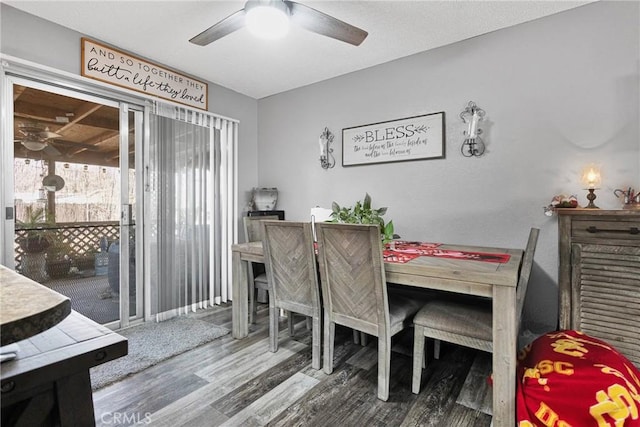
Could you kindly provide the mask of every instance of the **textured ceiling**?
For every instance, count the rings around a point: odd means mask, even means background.
[[[221,19],[244,7],[244,1],[4,1],[9,5],[85,34],[90,37],[183,72],[258,99],[410,55],[570,9],[591,1],[451,1],[300,1],[305,4],[368,31],[370,35],[360,46],[356,47],[294,27],[285,38],[277,41],[258,40],[244,28],[204,47],[191,44],[188,40]]]

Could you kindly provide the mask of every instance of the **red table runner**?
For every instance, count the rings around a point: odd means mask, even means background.
[[[502,253],[475,252],[440,249],[441,243],[411,242],[413,241],[395,241],[386,244],[383,253],[383,257],[385,262],[405,263],[420,256],[427,256],[478,261],[496,263],[506,263],[510,260],[510,255]]]

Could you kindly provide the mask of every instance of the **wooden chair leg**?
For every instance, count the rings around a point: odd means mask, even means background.
[[[362,332],[360,332],[360,344],[364,347],[366,347],[368,343],[368,336],[366,333]]]
[[[434,357],[436,360],[439,359],[440,355],[441,343],[441,341],[437,339],[435,339],[434,342]]]
[[[256,305],[255,304],[255,295],[256,289],[254,283],[250,283],[249,286],[249,292],[248,290],[249,298],[249,324],[254,324],[255,322]]]
[[[335,334],[335,325],[330,319],[326,311],[324,314],[324,356],[323,369],[326,374],[331,374],[333,370],[334,340]]]
[[[355,345],[359,345],[360,343],[360,332],[354,329],[353,330],[353,342]]]
[[[254,288],[253,292],[254,300],[253,308],[253,312],[254,320],[257,316],[257,312],[258,294],[259,290],[258,288]],[[264,291],[267,296],[268,296],[268,291],[266,290]],[[267,300],[267,305],[268,303],[268,298]]]
[[[294,332],[295,334],[294,327],[294,314],[292,311],[288,311],[287,314],[288,323],[289,335],[290,337],[294,337]]]
[[[366,346],[368,341],[366,333],[353,329],[353,343],[357,345]]]
[[[312,367],[317,370],[321,369],[321,338],[322,334],[321,325],[321,319],[318,317],[308,318],[306,319],[311,319],[312,323]]]
[[[412,392],[419,395],[420,389],[423,364],[426,365],[425,360],[425,343],[424,328],[415,325],[414,330],[414,337],[413,360],[412,383]]]
[[[387,401],[389,397],[390,375],[391,342],[390,337],[383,336],[378,338],[378,399],[385,401]]]
[[[270,299],[269,304],[269,321],[270,325],[269,327],[270,349],[271,352],[276,352],[278,348],[278,333],[279,313],[279,309],[273,305],[272,301]]]

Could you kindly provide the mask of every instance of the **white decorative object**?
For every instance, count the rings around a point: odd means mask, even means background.
[[[317,206],[310,209],[310,215],[312,227],[313,238],[314,242],[317,242],[317,239],[315,226],[316,222],[323,222],[331,220],[332,209],[324,208]]]
[[[470,101],[464,111],[459,114],[463,122],[467,124],[467,129],[464,133],[465,137],[463,144],[461,148],[461,153],[466,157],[470,157],[474,156],[479,157],[484,153],[485,147],[483,139],[479,136],[484,132],[479,127],[479,122],[483,120],[486,114],[484,110],[480,108],[472,101]]]
[[[320,159],[321,167],[326,170],[335,166],[335,159],[333,155],[333,149],[329,145],[333,143],[334,137],[333,133],[326,127],[322,133],[319,138],[320,155]]]
[[[253,188],[253,203],[256,210],[274,210],[276,206],[278,197],[278,192],[277,188]]]

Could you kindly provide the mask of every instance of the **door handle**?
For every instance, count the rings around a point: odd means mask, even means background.
[[[122,204],[121,215],[121,222],[123,226],[127,226],[132,225],[132,210],[133,206],[130,204],[124,204],[123,206]]]

